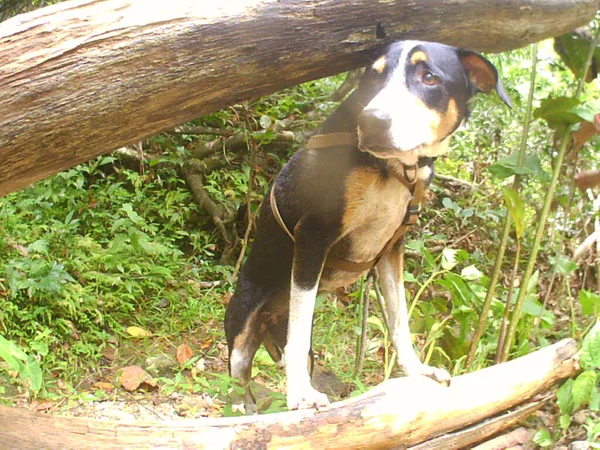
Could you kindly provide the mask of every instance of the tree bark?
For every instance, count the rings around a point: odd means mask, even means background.
[[[598,8],[599,0],[469,0],[434,0],[428,2],[309,0],[224,0],[213,2],[190,0],[151,2],[128,0],[72,0],[15,17],[0,24],[0,196],[72,166],[242,100],[267,94],[293,85],[364,65],[372,58],[374,49],[389,41],[403,39],[434,40],[481,51],[499,52],[563,33],[589,22]]]
[[[0,406],[0,441],[5,448],[83,449],[94,448],[268,448],[300,447],[305,448],[355,448],[372,449],[397,447],[446,448],[458,443],[463,446],[482,440],[503,429],[502,424],[514,423],[515,417],[524,418],[523,411],[534,411],[538,400],[530,402],[536,395],[547,390],[562,379],[575,375],[579,369],[575,356],[576,343],[569,339],[512,361],[454,378],[449,388],[424,377],[394,378],[358,397],[340,402],[323,411],[306,410],[236,418],[126,423],[54,416]],[[465,430],[458,438],[447,433],[478,423],[482,425]],[[485,421],[520,404],[512,414]],[[423,444],[431,439],[431,445]]]

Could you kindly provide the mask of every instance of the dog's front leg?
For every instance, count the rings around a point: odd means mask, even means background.
[[[398,355],[398,362],[400,367],[406,375],[425,375],[441,383],[450,384],[450,375],[446,370],[426,365],[421,362],[413,346],[410,333],[408,311],[405,294],[403,278],[404,265],[403,256],[403,244],[400,240],[381,260],[377,266],[377,270],[387,309],[391,339]]]
[[[311,344],[312,324],[317,292],[320,278],[325,259],[329,248],[329,240],[322,233],[322,226],[305,219],[295,228],[295,244],[290,293],[290,304],[287,343],[285,349],[285,358],[287,382],[287,405],[289,410],[296,409],[317,408],[328,405],[329,401],[326,395],[315,390],[311,384],[307,363]]]

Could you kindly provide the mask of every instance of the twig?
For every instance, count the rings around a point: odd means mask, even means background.
[[[504,314],[499,335],[495,360],[495,365],[500,363],[504,347],[510,314],[514,288],[519,266],[521,246],[520,239],[517,239],[517,247],[516,254],[514,259],[513,268],[509,284],[509,288],[506,299]],[[528,288],[521,285],[521,289]]]
[[[346,77],[338,89],[329,96],[328,101],[340,101],[344,99],[356,86],[362,74],[362,69],[356,69],[348,71]]]
[[[195,283],[201,288],[206,288],[208,289],[221,286],[225,284],[225,280],[216,280],[212,281],[200,281]]]
[[[377,272],[374,272],[374,288],[379,307],[386,326],[389,330],[389,318],[386,307],[384,299],[379,285]]]
[[[247,149],[248,132],[244,132],[235,134],[224,139],[221,138],[210,142],[204,142],[191,151],[192,156],[195,158],[202,159],[215,153],[220,151],[239,152]],[[290,131],[276,131],[269,142],[284,142],[288,143],[303,142],[303,135]],[[272,133],[272,131],[266,130],[255,133],[267,135],[267,132]]]
[[[366,282],[363,278],[361,293],[362,314],[361,323],[361,335],[359,335],[357,356],[355,366],[355,376],[357,376],[363,371],[366,348],[368,325],[368,320],[370,301],[370,293],[373,282],[373,275],[370,271],[366,278]]]
[[[223,220],[225,214],[221,208],[212,200],[204,188],[203,183],[202,168],[197,160],[188,160],[183,167],[183,174],[187,184],[197,204],[209,214],[225,242],[230,243],[230,240],[224,225]]]
[[[255,161],[258,145],[254,140],[248,138],[247,147],[250,151],[250,170],[248,180],[248,184],[246,200],[247,219],[247,225],[242,243],[242,247],[236,262],[232,276],[232,280],[236,280],[244,257],[248,242],[250,233],[252,229],[254,221],[254,216],[252,212],[252,196],[254,180],[254,173]],[[248,114],[246,114],[246,121],[248,126],[251,126],[248,122]]]
[[[472,183],[453,176],[442,174],[436,172],[434,180],[452,184],[457,184],[468,189],[473,190],[476,186]]]
[[[208,127],[198,126],[180,126],[171,131],[172,133],[183,134],[206,135],[232,136],[235,132],[233,129],[225,129]]]

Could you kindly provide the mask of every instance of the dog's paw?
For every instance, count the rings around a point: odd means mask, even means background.
[[[426,365],[421,363],[415,365],[407,365],[401,366],[405,374],[408,376],[420,375],[428,377],[439,383],[444,385],[449,386],[451,381],[451,377],[449,373],[444,369]]]
[[[316,408],[318,410],[328,407],[330,404],[328,397],[310,386],[302,390],[297,390],[294,392],[288,392],[287,399],[287,405],[289,410],[306,409]]]

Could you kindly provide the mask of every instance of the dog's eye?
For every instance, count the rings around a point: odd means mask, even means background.
[[[440,83],[440,78],[429,71],[424,71],[421,78],[422,83],[428,86],[432,86],[436,85]]]

